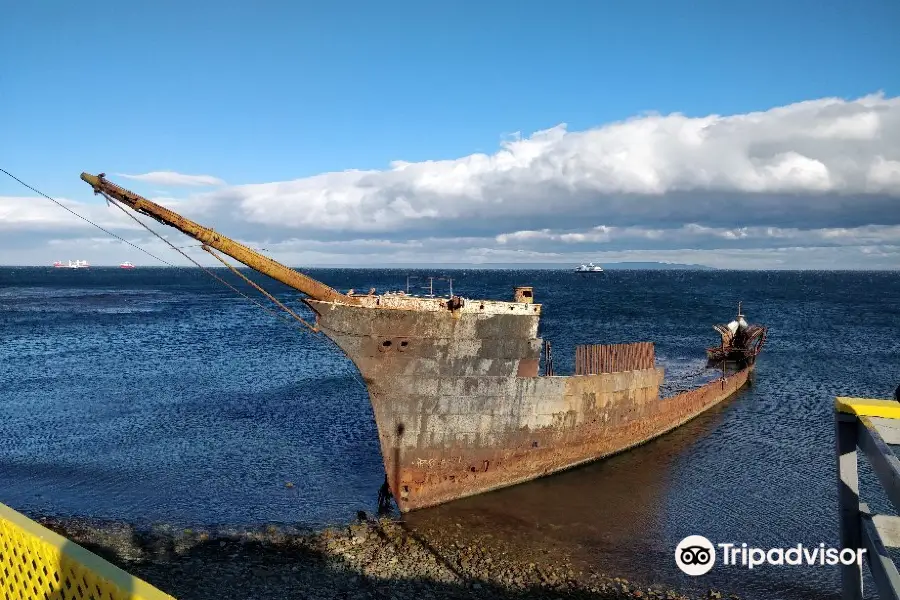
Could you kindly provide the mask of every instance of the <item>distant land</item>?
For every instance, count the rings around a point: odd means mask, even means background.
[[[573,271],[578,265],[574,263],[482,263],[478,264],[456,263],[397,263],[371,265],[333,264],[291,265],[294,269],[328,269],[332,268],[365,270],[370,269],[405,269],[424,270],[443,269],[466,270],[488,270],[492,269],[505,270],[560,270]],[[617,263],[603,263],[599,265],[605,270],[719,270],[705,265],[656,262],[619,262]],[[103,268],[118,267],[118,264],[104,264],[92,263],[91,268]],[[135,263],[138,268],[173,268],[162,265],[147,265]],[[0,268],[12,268],[21,267],[26,265],[0,265]],[[52,265],[27,265],[31,268],[52,267]],[[240,269],[249,269],[244,265],[236,262],[235,266]],[[226,268],[216,265],[208,265],[208,269]],[[174,268],[185,268],[179,265]]]
[[[338,264],[330,265],[310,265],[295,268],[312,268],[316,269],[339,268],[374,269],[414,269],[418,270],[441,269],[474,270],[482,269],[523,270],[562,270],[573,271],[579,265],[570,263],[490,263],[470,264],[436,263],[399,263],[367,266]],[[719,270],[715,268],[703,265],[655,262],[621,262],[617,263],[604,263],[599,265],[605,270]]]

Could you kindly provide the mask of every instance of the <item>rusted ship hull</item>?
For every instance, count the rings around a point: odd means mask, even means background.
[[[365,380],[374,413],[390,489],[401,511],[408,511],[518,483],[625,450],[667,432],[728,397],[745,384],[752,366],[722,380],[667,399],[658,398],[664,371],[655,367],[651,344],[578,347],[575,376],[539,375],[543,342],[538,336],[541,306],[533,301],[532,288],[516,288],[513,301],[419,298],[400,293],[357,295],[340,292],[166,208],[105,180],[105,176],[82,173],[81,178],[112,204],[126,206],[195,238],[209,252],[293,317],[308,325],[301,317],[228,264],[213,248],[308,296],[304,301],[317,313],[316,326],[339,345],[357,367]],[[729,345],[735,338],[762,341],[744,321],[739,309],[738,321],[715,327]]]
[[[605,373],[570,376],[539,376],[542,341],[537,335],[540,305],[504,303],[467,303],[461,310],[406,310],[398,299],[398,306],[350,306],[328,302],[308,301],[318,315],[318,325],[357,365],[366,383],[373,408],[389,485],[400,510],[405,512],[523,482],[632,448],[675,428],[732,395],[745,384],[753,366],[694,390],[661,400],[658,392],[665,373],[637,353],[633,356],[642,368]]]
[[[386,471],[394,474],[395,497],[406,498],[398,504],[403,511],[418,509],[520,483],[618,453],[651,440],[677,427],[730,396],[745,384],[749,373],[749,368],[729,378],[668,399],[648,398],[651,387],[633,387],[616,389],[623,378],[648,381],[661,379],[661,370],[639,371],[578,377],[544,379],[549,385],[526,386],[543,395],[526,395],[527,400],[535,409],[548,411],[527,419],[520,428],[493,426],[483,435],[465,436],[460,442],[452,441],[445,447],[400,446],[401,439],[392,449],[385,448],[387,440],[382,440]],[[470,415],[472,421],[493,423],[495,416],[486,411]],[[554,379],[568,380],[555,385]]]

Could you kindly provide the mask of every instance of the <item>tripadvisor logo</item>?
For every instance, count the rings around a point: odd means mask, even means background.
[[[689,576],[699,576],[708,573],[716,563],[716,546],[721,549],[721,562],[722,566],[743,567],[751,570],[760,565],[787,565],[792,566],[807,565],[834,566],[838,564],[849,565],[853,564],[862,565],[865,549],[840,548],[826,547],[823,542],[817,546],[807,547],[801,544],[787,548],[777,548],[765,549],[750,547],[746,544],[720,543],[714,546],[712,542],[703,536],[691,535],[680,541],[675,550],[675,561],[680,570]]]
[[[714,545],[706,538],[698,535],[692,535],[683,539],[677,546],[675,552],[676,565],[687,575],[696,576],[705,574],[711,570],[715,563],[716,558]]]

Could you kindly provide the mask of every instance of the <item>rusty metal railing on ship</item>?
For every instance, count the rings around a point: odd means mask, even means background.
[[[575,375],[586,375],[648,369],[655,368],[655,351],[653,342],[634,342],[636,343],[576,345],[575,366]]]
[[[835,422],[841,547],[845,549],[865,549],[866,564],[871,572],[879,598],[900,599],[900,574],[887,548],[900,548],[900,517],[894,515],[872,514],[867,504],[860,501],[857,451],[862,450],[895,510],[900,512],[900,461],[891,448],[890,444],[900,444],[900,401],[838,397],[835,403]],[[841,565],[842,600],[863,600],[862,564]]]
[[[0,597],[21,600],[44,600],[48,599],[71,600],[176,600],[165,593],[8,507],[0,503]]]

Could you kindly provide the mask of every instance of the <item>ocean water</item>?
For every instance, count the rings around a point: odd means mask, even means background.
[[[332,524],[350,521],[358,510],[373,511],[384,475],[371,408],[354,366],[325,338],[279,320],[195,269],[104,269],[0,268],[0,501],[32,515],[83,516],[188,525]],[[433,273],[393,270],[309,270],[311,275],[341,290],[403,289],[408,274],[452,276],[454,291],[466,297],[511,298],[514,285],[532,285],[543,308],[541,335],[552,342],[556,372],[571,372],[575,344],[652,341],[672,389],[700,381],[705,348],[719,341],[710,325],[732,319],[740,300],[749,321],[769,325],[770,334],[752,385],[736,397],[660,440],[613,458],[541,480],[408,515],[409,525],[426,532],[452,526],[480,544],[486,536],[514,549],[554,548],[587,567],[647,581],[724,589],[749,598],[836,598],[837,570],[829,567],[717,569],[701,579],[686,580],[671,558],[677,541],[690,534],[766,548],[837,543],[836,500],[832,406],[835,395],[890,397],[900,381],[900,273],[875,272],[610,271],[597,277],[558,271],[462,271]],[[301,313],[309,314],[294,291],[271,281],[266,288]],[[864,491],[877,507],[882,500],[868,479]],[[447,281],[435,281],[435,293],[446,293]],[[226,270],[218,274],[239,285]]]

